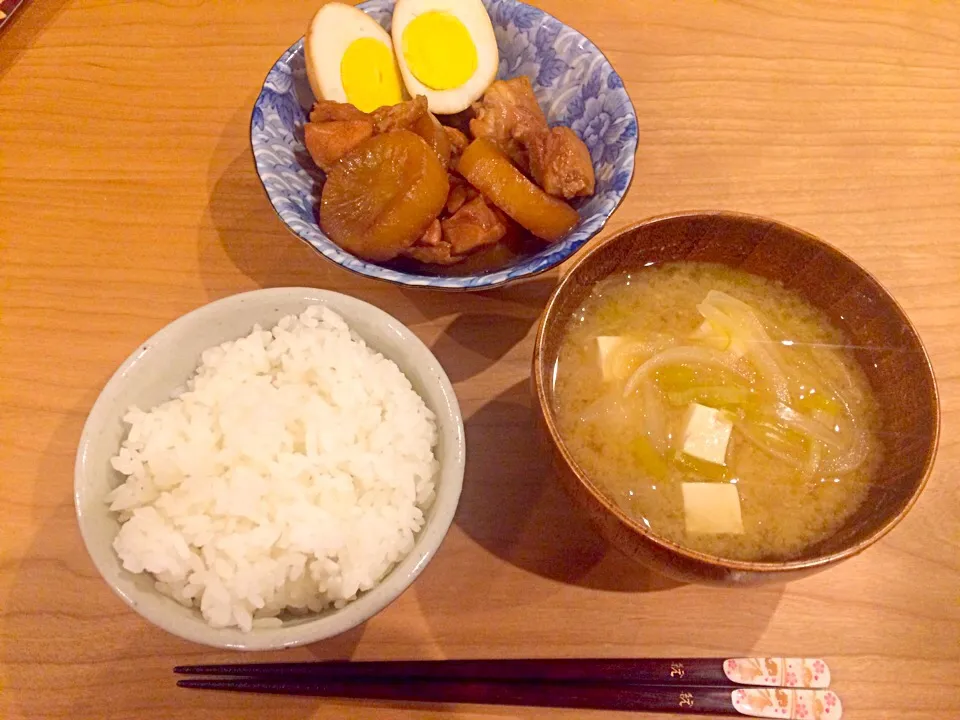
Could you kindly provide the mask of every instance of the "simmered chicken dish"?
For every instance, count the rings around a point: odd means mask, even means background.
[[[571,129],[549,126],[526,76],[493,83],[471,110],[472,117],[465,127],[469,134],[442,124],[429,109],[426,96],[365,112],[348,103],[317,100],[304,127],[304,141],[312,159],[328,175],[321,194],[320,225],[333,241],[355,255],[374,262],[404,260],[435,266],[504,264],[527,249],[560,239],[578,223],[578,213],[566,200],[593,194],[595,181],[589,150]]]

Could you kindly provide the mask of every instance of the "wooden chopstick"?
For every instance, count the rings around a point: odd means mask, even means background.
[[[268,675],[263,677],[195,678],[179,680],[177,685],[187,688],[409,702],[485,704],[660,712],[687,714],[709,713],[787,719],[818,717],[837,720],[841,717],[841,705],[832,691],[799,690],[776,688],[740,688],[668,687],[560,682],[445,679],[377,680],[370,678],[333,681],[311,680],[305,677],[282,678]]]
[[[729,688],[753,685],[804,688],[826,688],[829,684],[829,672],[824,662],[818,659],[750,658],[691,658],[657,659],[530,659],[355,662],[317,662],[178,666],[174,670],[177,674],[232,676],[251,678],[329,681],[396,680],[536,681],[574,683],[617,684],[687,687],[696,686]]]

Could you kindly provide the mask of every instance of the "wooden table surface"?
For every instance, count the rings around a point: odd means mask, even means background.
[[[827,657],[850,719],[960,718],[960,334],[960,3],[949,0],[770,0],[545,0],[538,4],[595,40],[623,76],[639,116],[640,140],[635,181],[605,234],[651,215],[678,209],[725,208],[767,215],[807,229],[849,252],[892,290],[920,329],[939,378],[944,425],[938,460],[927,490],[905,521],[876,547],[830,571],[788,585],[739,590],[677,585],[636,568],[597,538],[556,488],[532,440],[528,371],[535,324],[557,274],[484,295],[406,291],[360,279],[329,264],[286,232],[268,204],[253,170],[248,134],[249,116],[265,72],[299,34],[319,2],[32,0],[0,35],[0,703],[1,718],[275,719],[336,718],[613,718],[602,713],[468,706],[401,706],[177,691],[170,670],[175,663],[241,660],[179,640],[148,624],[116,598],[97,574],[80,541],[72,501],[74,453],[85,416],[109,375],[139,342],[181,314],[219,297],[260,287],[298,285],[332,288],[371,301],[402,319],[432,348],[454,381],[465,415],[469,458],[459,515],[438,555],[407,593],[362,628],[327,642],[258,659],[373,659],[538,656],[640,656],[790,654]]]

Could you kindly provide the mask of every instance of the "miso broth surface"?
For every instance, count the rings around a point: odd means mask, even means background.
[[[695,550],[722,557],[745,560],[772,560],[796,558],[806,547],[833,534],[863,501],[872,475],[879,462],[878,413],[868,383],[840,331],[817,309],[777,283],[720,265],[687,262],[657,266],[604,281],[570,319],[559,355],[554,391],[555,410],[563,440],[577,463],[624,511],[665,538]],[[857,425],[869,431],[870,453],[865,464],[841,477],[817,474],[808,478],[747,442],[735,428],[727,456],[737,458],[723,482],[733,482],[738,487],[744,534],[687,533],[681,483],[710,481],[694,472],[672,466],[664,479],[652,479],[637,461],[633,448],[637,429],[591,412],[598,398],[611,390],[601,377],[597,357],[597,336],[670,337],[681,340],[691,335],[704,320],[696,307],[712,289],[722,291],[748,304],[768,318],[776,328],[775,340],[809,348],[808,352],[833,354],[825,366],[828,381],[851,388]],[[683,427],[685,411],[671,407],[668,420],[673,444]]]

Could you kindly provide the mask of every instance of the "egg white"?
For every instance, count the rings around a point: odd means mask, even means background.
[[[348,47],[356,40],[369,37],[381,42],[393,53],[391,37],[374,19],[355,7],[336,2],[325,4],[315,15],[306,33],[304,47],[306,68],[310,86],[317,98],[344,103],[348,102],[341,76],[341,61]]]
[[[411,96],[422,95],[426,96],[430,112],[440,114],[453,114],[464,110],[480,97],[495,79],[499,63],[499,56],[496,39],[490,18],[480,0],[396,0],[391,28],[395,51],[403,82]],[[431,11],[448,12],[462,23],[470,35],[477,52],[477,69],[467,81],[458,87],[447,90],[435,90],[421,83],[411,72],[403,55],[402,48],[403,33],[409,23],[418,16]]]

